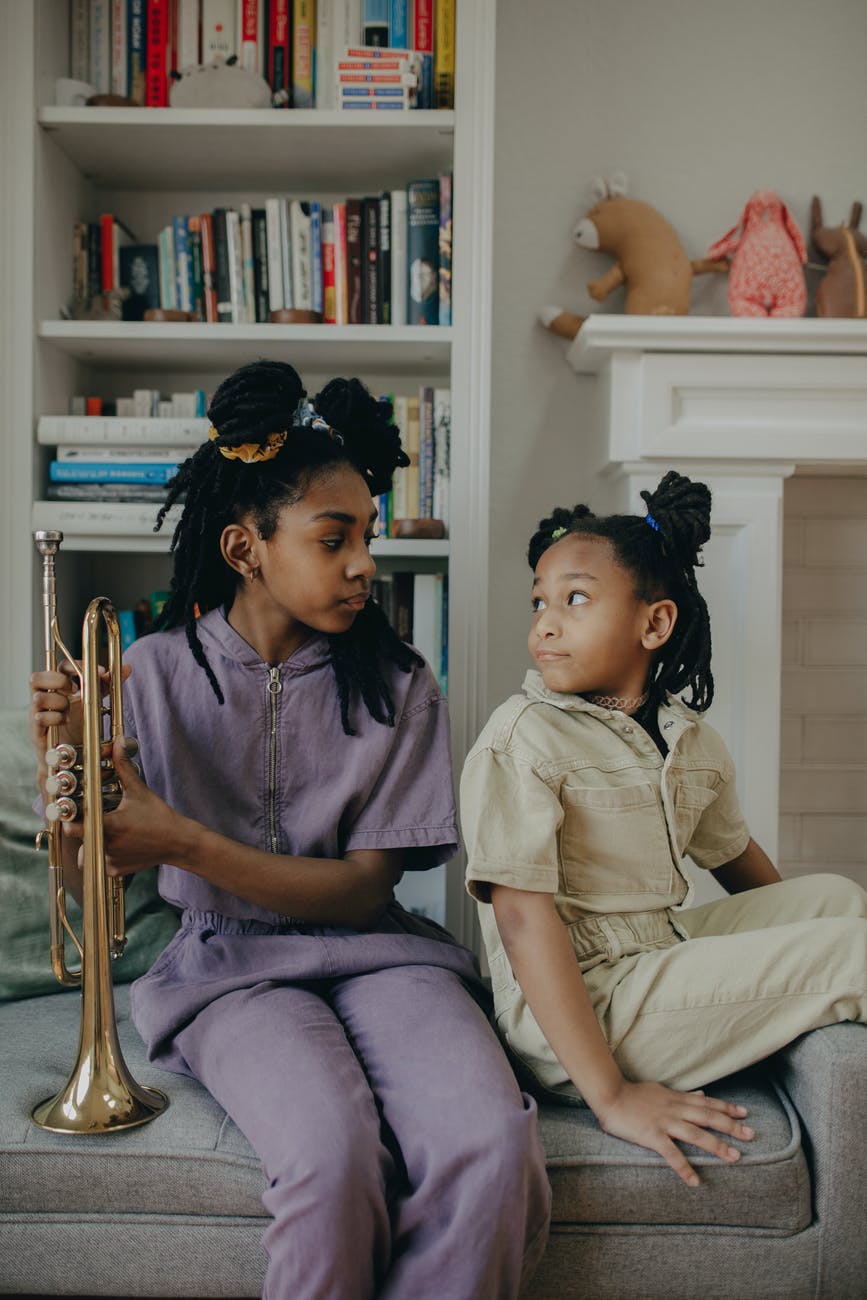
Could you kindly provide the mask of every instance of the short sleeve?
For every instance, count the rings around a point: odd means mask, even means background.
[[[750,833],[742,814],[736,788],[733,764],[728,760],[727,768],[716,791],[716,798],[702,813],[685,851],[698,867],[709,870],[714,870],[738,857],[745,850],[750,838]]]
[[[344,850],[402,848],[409,850],[404,864],[405,870],[425,870],[451,860],[458,848],[457,822],[452,776],[447,703],[426,668],[420,684],[422,689],[401,716],[395,729],[394,742],[370,795],[348,832]]]
[[[488,885],[494,883],[520,889],[556,894],[558,887],[558,836],[564,813],[559,799],[531,764],[500,751],[484,747],[471,753],[463,770],[460,795],[462,823],[468,856],[466,880],[468,892],[480,902],[490,902]]]

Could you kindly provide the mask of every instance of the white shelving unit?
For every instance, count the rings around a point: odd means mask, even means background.
[[[0,301],[3,305],[0,465],[3,498],[0,594],[8,616],[0,633],[1,702],[9,706],[26,701],[26,678],[41,654],[38,567],[31,537],[34,518],[43,524],[48,503],[39,503],[49,451],[35,444],[35,423],[41,414],[63,413],[74,391],[119,396],[138,386],[208,389],[241,363],[265,355],[293,362],[311,391],[333,374],[357,374],[375,391],[413,392],[421,382],[450,386],[452,393],[452,524],[449,542],[379,541],[373,548],[383,568],[449,569],[450,707],[456,771],[484,720],[487,574],[494,43],[495,0],[460,0],[457,13],[457,82],[455,112],[415,112],[362,120],[336,112],[54,108],[54,80],[67,74],[68,0],[4,0],[0,90],[0,167],[5,219],[0,230]],[[270,193],[330,198],[389,189],[450,168],[454,174],[453,327],[179,325],[68,321],[61,314],[71,287],[71,222],[113,210],[144,239],[151,239],[172,213],[260,199]],[[168,532],[154,536],[139,524],[108,534],[79,515],[67,534],[57,570],[62,620],[75,619],[97,589],[121,603],[168,582]],[[466,901],[459,861],[451,866],[446,897],[446,924],[466,941],[473,942],[474,911]]]

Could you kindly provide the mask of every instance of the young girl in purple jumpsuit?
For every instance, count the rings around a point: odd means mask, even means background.
[[[136,642],[126,656],[125,730],[139,741],[141,780],[119,741],[115,753],[125,799],[105,820],[110,871],[125,875],[159,863],[161,893],[184,911],[180,932],[133,990],[133,1017],[157,1064],[199,1078],[246,1134],[263,1161],[268,1212],[266,1295],[274,1300],[342,1300],[352,1298],[482,1300],[515,1297],[537,1262],[546,1240],[549,1196],[533,1103],[521,1095],[486,1018],[484,993],[471,955],[438,926],[403,912],[391,892],[403,873],[446,862],[457,846],[445,702],[428,667],[393,631],[369,595],[375,493],[389,489],[394,468],[407,463],[387,404],[376,402],[358,381],[332,380],[309,406],[296,371],[281,362],[244,366],[218,388],[209,412],[212,436],[179,470],[166,500],[186,500],[173,540],[174,572],[159,631]],[[34,735],[43,752],[46,725],[67,720],[71,678],[42,672],[32,678]]]

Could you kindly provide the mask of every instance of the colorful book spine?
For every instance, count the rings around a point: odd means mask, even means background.
[[[192,269],[188,220],[184,215],[175,215],[172,220],[174,246],[175,300],[179,310],[191,312],[193,305]]]
[[[266,78],[280,107],[291,107],[291,53],[290,0],[269,0],[268,23],[268,53]]]
[[[201,216],[191,215],[187,219],[189,251],[190,257],[192,297],[192,312],[195,319],[199,321],[205,321],[204,294],[204,278],[201,227]]]
[[[407,475],[406,497],[408,510],[407,518],[420,518],[420,457],[421,437],[420,404],[419,395],[407,397],[406,425],[402,439],[404,448],[409,459],[409,465],[401,472]]]
[[[362,222],[364,254],[363,319],[366,324],[379,324],[381,294],[380,289],[379,256],[379,197],[369,196],[363,200],[363,222]]]
[[[391,206],[391,324],[404,326],[407,322],[407,197],[406,190],[394,190],[390,194]]]
[[[334,252],[335,262],[334,267],[336,324],[348,324],[347,269],[346,217],[346,202],[340,202],[333,205],[334,239]]]
[[[378,254],[377,259],[378,269],[377,322],[383,324],[391,324],[391,262],[392,258],[391,235],[391,201],[390,194],[386,192],[379,196],[378,231]]]
[[[201,0],[201,24],[202,64],[223,63],[238,52],[235,50],[237,27],[236,0]]]
[[[127,28],[128,84],[128,96],[136,105],[144,106],[146,101],[146,0],[128,0]]]
[[[413,23],[413,38],[412,45],[418,56],[420,64],[419,85],[417,104],[418,109],[432,109],[434,105],[433,78],[434,26],[434,0],[414,0]]]
[[[246,71],[261,75],[262,71],[262,54],[261,45],[263,12],[266,0],[239,0],[239,10],[238,14],[239,28],[238,53],[240,66]]]
[[[110,36],[111,44],[111,93],[126,97],[128,92],[128,15],[127,0],[111,0]]]
[[[214,209],[212,216],[215,269],[214,278],[216,293],[216,302],[217,320],[221,323],[231,323],[233,319],[229,264],[229,255],[227,221],[227,210],[223,207]]]
[[[322,245],[322,212],[320,203],[316,201],[310,201],[310,249],[312,310],[321,316],[323,312],[323,268]]]
[[[412,325],[433,325],[439,323],[439,184],[436,178],[411,182],[407,185],[407,250],[409,291],[408,296],[408,323]]]
[[[389,0],[363,0],[362,7],[362,39],[365,46],[378,47],[388,47],[390,43],[389,38]]]
[[[434,451],[433,388],[425,386],[419,390],[419,420],[420,424],[419,443],[419,518],[433,518]]]
[[[49,466],[49,478],[51,482],[154,484],[166,484],[174,477],[178,466],[161,463],[95,462],[81,462],[52,460]]]
[[[215,324],[219,319],[217,304],[216,271],[216,260],[213,219],[211,213],[202,213],[200,219],[203,290],[203,301],[204,321]]]
[[[437,0],[435,11],[434,56],[434,109],[450,109],[454,107],[455,69],[455,0]]]
[[[364,322],[364,289],[362,227],[362,200],[350,197],[346,202],[347,293],[347,318],[349,324],[360,324]]]
[[[315,12],[315,0],[293,0],[292,63],[292,104],[295,109],[309,109],[314,107],[314,58],[316,25]]]
[[[166,107],[168,103],[168,87],[167,70],[169,35],[169,0],[147,0],[145,50],[146,67],[145,88],[145,106],[150,107]]]
[[[367,98],[341,98],[340,108],[345,111],[371,111],[375,110],[384,111],[403,111],[410,106],[407,101],[378,97]]]
[[[335,250],[335,230],[333,208],[326,205],[322,210],[321,243],[322,263],[323,319],[326,324],[338,324],[336,297]]]
[[[439,176],[439,236],[438,240],[439,262],[438,271],[439,325],[444,326],[451,326],[452,319],[452,175],[448,173]]]
[[[389,9],[389,38],[388,43],[391,48],[407,48],[409,41],[409,15],[408,11],[409,7],[408,0],[390,0]]]

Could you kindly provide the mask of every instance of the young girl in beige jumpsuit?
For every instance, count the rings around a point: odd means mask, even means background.
[[[658,1151],[690,1186],[699,1180],[675,1141],[688,1142],[733,1162],[740,1153],[726,1138],[751,1139],[744,1109],[704,1095],[705,1084],[766,1057],[805,1031],[842,1020],[867,1021],[867,894],[847,878],[824,873],[785,881],[750,835],[739,809],[731,760],[722,741],[701,716],[713,699],[708,613],[694,576],[701,546],[710,536],[710,492],[705,486],[669,472],[653,494],[644,492],[648,515],[596,517],[584,506],[553,512],[530,540],[529,559],[534,572],[529,648],[539,670],[527,673],[523,691],[496,710],[468,757],[461,782],[461,807],[468,854],[468,888],[477,900],[491,970],[498,1027],[511,1048],[544,1088],[586,1101],[606,1132]],[[684,855],[713,873],[732,897],[691,909],[692,888],[681,866]],[[688,687],[690,708],[676,696]]]

